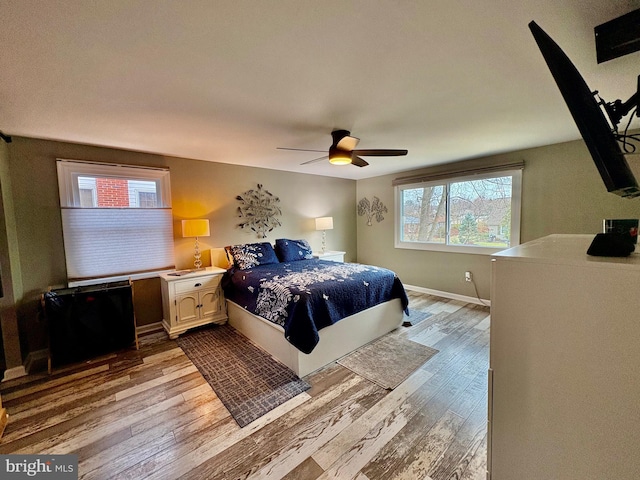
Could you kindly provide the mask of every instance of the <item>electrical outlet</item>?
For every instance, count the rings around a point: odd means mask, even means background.
[[[472,272],[468,271],[466,271],[465,274],[465,281],[468,282],[472,282],[473,278],[472,276]]]

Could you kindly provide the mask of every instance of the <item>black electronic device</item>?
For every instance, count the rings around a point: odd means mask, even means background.
[[[132,288],[129,282],[123,281],[97,286],[52,290],[43,295],[45,313],[49,323],[50,363],[54,366],[80,361],[129,347],[136,342],[136,338]]]
[[[624,15],[597,26],[594,28],[597,62],[600,63],[610,60],[635,52],[640,51],[640,8]]]
[[[579,72],[564,52],[546,32],[532,21],[529,27],[586,145],[608,191],[623,197],[631,198],[640,196],[640,188],[625,158],[617,138],[634,139],[638,137],[617,134],[616,128],[621,118],[638,106],[638,91],[625,103],[619,100],[610,103],[598,102],[592,92]],[[605,118],[605,111],[613,126],[613,130]]]
[[[616,233],[598,233],[587,250],[587,254],[593,256],[618,257],[625,257],[630,255],[635,249],[635,247],[629,236]]]

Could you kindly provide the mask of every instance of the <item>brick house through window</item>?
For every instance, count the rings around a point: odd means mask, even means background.
[[[81,206],[84,208],[98,207],[99,208],[157,208],[157,200],[156,183],[152,181],[136,180],[131,180],[109,177],[78,177],[78,182]]]

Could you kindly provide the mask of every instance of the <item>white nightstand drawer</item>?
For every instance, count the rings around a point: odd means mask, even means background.
[[[178,294],[201,289],[216,288],[220,283],[221,279],[221,275],[214,275],[212,276],[204,277],[200,277],[176,281],[174,283],[175,289],[175,293]]]

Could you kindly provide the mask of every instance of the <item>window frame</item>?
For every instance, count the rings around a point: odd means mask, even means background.
[[[395,207],[394,236],[394,248],[405,249],[487,255],[495,253],[520,244],[521,205],[522,183],[522,168],[506,168],[502,170],[497,169],[488,173],[461,175],[453,175],[429,181],[420,181],[395,185],[394,189]],[[455,183],[492,178],[505,177],[512,176],[511,217],[510,247],[492,247],[449,244],[449,234],[450,212],[449,194],[451,184]],[[427,187],[430,186],[445,186],[446,192],[446,218],[445,222],[446,234],[446,243],[417,242],[402,241],[403,214],[402,194],[404,190]]]
[[[156,252],[167,252],[166,262],[161,265],[152,265],[147,270],[143,267],[119,273],[110,273],[102,268],[102,275],[93,273],[88,277],[81,276],[68,278],[68,287],[75,287],[131,279],[131,280],[154,277],[163,272],[170,271],[175,268],[171,203],[170,177],[168,168],[127,165],[76,160],[63,159],[57,158],[57,170],[66,264],[68,277],[72,271],[78,271],[78,251],[68,252],[67,233],[73,234],[65,231],[65,219],[69,220],[69,215],[75,215],[71,211],[95,211],[98,216],[101,210],[112,212],[105,215],[110,216],[124,210],[138,211],[147,218],[167,217],[162,226],[169,236],[155,237],[164,239],[164,247]],[[82,206],[80,199],[80,186],[77,177],[97,177],[130,180],[152,181],[156,184],[157,206],[152,208],[140,207],[139,202],[134,205],[130,202],[128,207],[99,207],[95,201],[93,206]],[[136,248],[144,248],[147,244],[135,242]],[[148,234],[142,231],[142,240],[151,238]],[[149,211],[149,216],[141,212]],[[113,251],[111,245],[108,250]],[[93,195],[97,193],[94,188]]]
[[[93,207],[81,207],[80,200],[79,186],[77,178],[82,176],[93,177],[105,177],[131,180],[154,181],[157,187],[156,191],[158,195],[158,208],[171,208],[171,196],[169,176],[169,169],[154,167],[136,166],[108,163],[101,164],[87,161],[62,159],[57,159],[58,182],[61,205],[63,207],[92,208]]]

